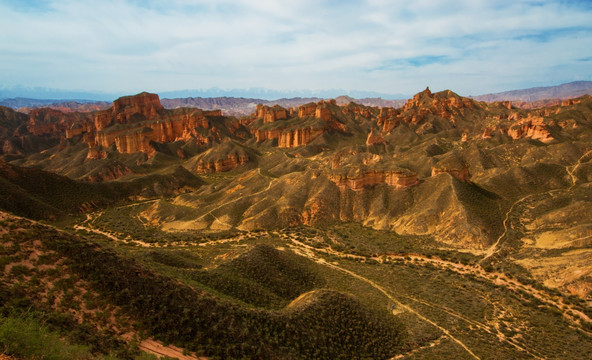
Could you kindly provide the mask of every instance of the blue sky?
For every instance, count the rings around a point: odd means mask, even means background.
[[[406,1],[378,0],[356,1],[319,0],[279,1],[265,0],[209,1],[177,0],[164,1],[148,0],[45,0],[23,1],[0,0],[0,87],[25,86],[131,93],[146,91],[160,92],[186,89],[231,88],[264,88],[276,90],[304,89],[315,91],[324,89],[363,90],[389,94],[413,94],[428,85],[434,90],[450,89],[464,95],[474,95],[529,87],[554,85],[577,80],[592,80],[592,1],[536,1],[424,0]]]

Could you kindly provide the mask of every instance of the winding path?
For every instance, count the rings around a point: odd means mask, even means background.
[[[317,257],[311,247],[292,238],[292,242],[297,245],[294,250],[300,254],[318,263],[347,274],[355,278],[363,281],[367,283],[387,297],[387,298],[395,303],[400,308],[402,308],[408,311],[424,321],[427,322],[437,328],[453,341],[459,345],[469,354],[474,358],[480,360],[478,356],[461,341],[453,335],[449,331],[423,315],[408,305],[404,304],[390,294],[381,286],[375,282],[350,270],[326,261],[322,258]]]
[[[531,197],[539,195],[550,194],[556,192],[566,190],[564,189],[553,189],[546,192],[537,194],[533,194],[527,195],[521,198],[514,202],[507,212],[503,223],[504,227],[504,232],[500,235],[495,243],[487,250],[483,259],[481,259],[480,264],[498,252],[501,248],[502,241],[507,235],[509,227],[510,216],[516,206]],[[581,164],[583,159],[592,154],[592,149],[581,156],[574,165],[565,166],[565,169],[568,175],[570,176],[572,184],[567,190],[570,190],[576,186],[577,179],[574,173]]]
[[[592,324],[592,320],[582,312],[559,300],[555,300],[548,294],[529,285],[524,285],[513,279],[508,278],[505,274],[494,272],[487,272],[479,266],[464,265],[436,258],[429,258],[421,255],[403,254],[387,254],[368,258],[361,256],[352,256],[358,259],[372,259],[378,261],[383,261],[387,259],[394,260],[412,261],[416,264],[430,264],[443,269],[448,269],[463,275],[473,275],[502,286],[512,291],[519,292],[524,291],[547,304],[562,311],[564,317],[578,329],[589,333],[577,325],[580,320]],[[338,270],[367,283],[382,293],[399,307],[408,311],[439,329],[448,337],[460,345],[473,356],[476,357],[465,344],[455,337],[446,329],[421,314],[408,305],[402,303],[387,292],[384,288],[373,281],[354,272],[320,258],[316,254],[320,252],[344,258],[352,258],[351,255],[338,252],[331,249],[315,248],[286,235],[283,237],[292,242],[294,251],[320,264]],[[497,336],[500,341],[504,342],[536,359],[544,359],[544,355],[540,354],[536,349],[529,348],[523,344],[518,343],[515,339],[508,338],[498,331],[492,332],[489,326],[478,321],[470,319],[454,310],[444,306],[406,295],[404,297],[412,301],[428,306],[438,308],[446,313],[488,333]],[[569,311],[564,311],[566,306],[573,315],[569,315]]]

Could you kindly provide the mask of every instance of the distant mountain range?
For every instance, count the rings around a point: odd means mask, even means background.
[[[407,97],[403,95],[392,95],[369,92],[353,91],[346,95],[339,95],[347,92],[340,90],[330,90],[316,93],[303,91],[283,92],[259,88],[242,90],[225,90],[214,88],[207,90],[187,90],[159,93],[163,107],[170,109],[182,107],[194,107],[206,110],[221,109],[225,114],[239,116],[251,114],[254,110],[257,104],[272,106],[277,105],[288,108],[311,102],[317,102],[322,99],[335,98],[338,104],[345,104],[352,102],[368,106],[400,108],[405,102]],[[57,90],[41,88],[0,88],[0,106],[6,106],[27,113],[34,108],[49,107],[66,112],[71,111],[78,111],[82,112],[106,109],[111,106],[111,102],[105,100],[119,96],[115,94],[104,94]],[[564,99],[573,98],[588,94],[592,95],[592,81],[577,81],[556,86],[530,88],[476,96],[471,98],[480,101],[490,102],[501,101],[512,101],[514,106],[525,108],[534,108],[553,105]],[[10,94],[17,94],[27,93],[41,98],[27,98],[21,97],[5,98]],[[260,97],[242,97],[241,94],[258,94]],[[271,100],[274,96],[278,96],[275,100]],[[201,95],[196,98],[195,94]]]
[[[554,99],[566,99],[578,97],[587,94],[592,94],[592,81],[577,81],[555,86],[539,87],[488,94],[473,97],[473,99],[480,101],[492,102],[497,101],[514,101],[533,102]]]
[[[313,97],[307,97],[283,98],[275,100],[268,100],[252,98],[218,97],[203,98],[201,97],[188,97],[184,98],[162,98],[161,102],[164,108],[171,109],[183,107],[199,108],[205,110],[211,110],[220,109],[227,115],[240,116],[252,114],[258,104],[270,106],[277,105],[288,108],[302,105],[307,103],[320,101],[323,98]],[[84,112],[108,109],[112,103],[101,101],[77,100],[56,102],[56,100],[19,98],[0,100],[0,106],[6,106],[24,113],[28,113],[33,109],[47,107],[65,112],[77,111]],[[340,96],[336,98],[338,104],[343,105],[353,102],[368,106],[389,107],[393,107],[397,108],[402,106],[406,100],[387,100],[380,98],[367,98],[357,99],[347,96]]]
[[[249,98],[262,99],[259,101],[265,101],[286,98],[334,98],[344,95],[356,98],[406,99],[412,96],[409,94],[391,94],[372,91],[333,89],[323,90],[275,90],[263,88],[231,89],[209,88],[211,89],[191,89],[172,91],[166,91],[158,93],[161,98],[187,98],[191,97],[206,98],[222,98],[226,97],[239,98]],[[0,100],[17,98],[38,99],[47,99],[55,101],[70,101],[80,99],[84,99],[84,101],[112,101],[117,98],[129,94],[121,92],[108,93],[77,90],[67,90],[39,87],[31,87],[15,86],[9,87],[0,85]]]

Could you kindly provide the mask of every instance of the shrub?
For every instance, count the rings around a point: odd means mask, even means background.
[[[72,345],[62,341],[57,333],[52,332],[44,325],[28,314],[16,316],[12,315],[0,318],[0,348],[7,354],[29,359],[50,360],[83,359],[91,359],[92,357],[87,347],[78,345]]]

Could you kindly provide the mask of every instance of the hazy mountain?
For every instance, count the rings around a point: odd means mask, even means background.
[[[404,99],[410,96],[407,94],[394,94],[382,93],[371,91],[334,89],[322,90],[277,90],[262,88],[232,89],[221,89],[216,87],[207,89],[192,89],[158,92],[162,98],[189,98],[193,97],[206,98],[222,98],[226,97],[239,98],[253,98],[265,100],[271,100],[283,98],[308,98],[312,97],[319,98],[333,98],[344,95],[356,98],[374,97],[372,98],[380,97],[384,99]],[[5,86],[0,88],[0,100],[14,98],[38,99],[49,100],[71,101],[73,100],[81,102],[86,101],[111,101],[125,94],[121,93],[111,93],[92,91],[58,89],[43,87]],[[31,104],[23,105],[24,106],[31,106]]]
[[[532,102],[551,99],[566,99],[578,97],[587,94],[592,95],[592,81],[577,81],[573,82],[555,86],[530,88],[483,95],[472,97],[475,99],[481,101],[493,102],[494,101],[515,101]]]

